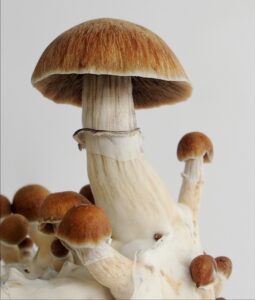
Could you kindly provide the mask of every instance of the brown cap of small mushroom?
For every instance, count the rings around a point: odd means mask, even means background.
[[[222,256],[218,257],[215,258],[215,259],[217,266],[218,272],[223,273],[223,275],[227,278],[229,278],[232,272],[232,264],[231,260],[228,257]]]
[[[64,192],[60,192],[49,194],[46,198],[41,207],[40,212],[40,221],[43,222],[54,222],[61,221],[64,216],[70,208],[71,209],[73,206],[78,205],[83,203],[86,204],[92,204],[85,197],[78,193],[71,191],[66,191]]]
[[[192,132],[183,136],[178,145],[177,150],[177,156],[180,161],[183,161],[203,156],[204,160],[204,162],[211,162],[213,158],[213,145],[210,139],[204,134],[200,132]]]
[[[83,74],[126,76],[132,76],[133,93],[134,103],[137,108],[144,108],[179,102],[184,100],[190,96],[192,89],[186,74],[183,68],[175,55],[164,41],[158,36],[149,30],[136,24],[127,21],[115,19],[104,18],[87,21],[76,26],[63,33],[54,40],[44,51],[37,64],[32,76],[32,84],[45,96],[58,103],[66,103],[81,106]]]
[[[89,248],[94,248],[98,244],[103,241],[107,240],[111,235],[111,227],[108,219],[104,212],[101,208],[95,206],[89,205],[80,205],[70,209],[64,217],[59,226],[57,232],[56,236],[58,238],[74,248],[82,248],[80,247]]]
[[[216,263],[213,257],[209,255],[200,255],[193,259],[190,265],[190,272],[193,282],[197,284],[195,285],[198,287],[206,285],[211,283],[214,279],[214,273],[217,268]]]
[[[84,186],[80,189],[79,193],[89,200],[93,205],[95,205],[95,201],[91,188],[90,184],[88,184]]]
[[[0,225],[0,240],[4,243],[8,245],[17,245],[21,243],[25,238],[28,233],[28,222],[26,218],[22,215],[18,214],[12,214],[8,216],[7,216]]]
[[[4,217],[10,214],[11,214],[11,206],[10,202],[7,197],[3,196],[5,195],[0,194],[0,218]]]
[[[30,237],[26,237],[21,243],[20,242],[18,246],[19,248],[20,249],[27,249],[32,248],[34,244],[33,241]]]
[[[30,222],[38,221],[40,214],[40,207],[43,202],[48,194],[49,194],[49,191],[44,187],[40,185],[34,184],[30,185],[28,185],[23,187],[16,192],[13,199],[13,203],[12,207],[14,212],[17,213],[24,215],[28,220]]]
[[[218,298],[215,299],[217,300],[226,300],[226,299],[222,297],[218,297]]]
[[[54,256],[58,258],[64,258],[68,255],[69,251],[66,247],[65,248],[59,239],[55,239],[51,244],[51,251]]]

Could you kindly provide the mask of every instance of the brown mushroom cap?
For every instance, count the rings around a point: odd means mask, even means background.
[[[40,212],[40,221],[43,222],[54,222],[62,220],[62,219],[69,209],[76,205],[83,204],[81,203],[87,204],[91,204],[85,197],[78,193],[71,191],[66,191],[64,192],[60,192],[49,194],[46,198],[41,207]]]
[[[203,286],[208,284],[212,282],[214,278],[213,277],[214,272],[217,268],[216,263],[213,257],[209,255],[200,255],[193,259],[190,265],[190,271],[193,282],[195,282],[197,287]]]
[[[63,258],[67,256],[69,252],[69,250],[65,248],[59,239],[55,239],[51,244],[51,251],[53,255],[59,258]]]
[[[190,96],[192,89],[188,79],[183,68],[175,55],[163,40],[158,36],[149,30],[139,25],[126,21],[116,19],[103,18],[88,21],[80,24],[66,31],[56,38],[44,51],[37,64],[32,76],[32,84],[45,96],[59,103],[66,103],[81,106],[83,74],[93,74],[100,75],[104,74],[122,76],[132,76],[134,104],[138,108],[143,108],[175,103],[184,100]]]
[[[213,145],[210,139],[204,134],[200,132],[192,132],[183,136],[180,141],[177,148],[177,156],[180,161],[184,161],[190,159],[194,159],[198,157],[203,156],[204,160],[204,162],[211,162],[213,158]]]
[[[217,300],[226,300],[226,299],[222,297],[218,297],[218,298],[215,299]]]
[[[89,248],[94,247],[101,242],[105,240],[111,236],[111,228],[107,217],[102,209],[98,207],[90,205],[81,205],[71,208],[64,217],[59,226],[57,232],[56,236],[58,238],[74,248],[87,247]]]
[[[10,214],[11,212],[11,206],[10,202],[7,197],[3,196],[5,195],[0,194],[0,218],[4,217]]]
[[[8,216],[7,216],[0,225],[0,240],[6,244],[11,245],[17,245],[21,243],[25,238],[28,233],[28,222],[26,218],[22,215],[18,214],[12,214]]]
[[[228,257],[222,256],[218,257],[216,257],[215,260],[217,264],[217,266],[218,272],[219,272],[223,273],[226,278],[229,278],[232,272],[232,264],[231,260]]]
[[[32,248],[34,243],[33,244],[33,240],[29,237],[27,237],[17,246],[21,249],[23,249]]]
[[[40,207],[43,202],[48,194],[49,194],[49,191],[44,187],[40,185],[34,184],[30,185],[25,186],[18,190],[14,196],[13,203],[12,207],[14,212],[20,214],[24,215],[30,222],[37,221],[38,221],[40,214]]]
[[[88,184],[84,186],[80,189],[79,193],[89,200],[93,205],[95,205],[95,201],[91,188],[90,184]]]

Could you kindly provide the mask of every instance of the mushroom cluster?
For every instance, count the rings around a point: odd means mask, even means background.
[[[58,103],[68,103],[82,107],[82,127],[73,134],[80,150],[87,149],[87,170],[90,184],[85,185],[78,193],[69,191],[51,193],[41,185],[30,185],[22,188],[14,196],[12,207],[13,214],[7,217],[12,212],[5,197],[1,195],[1,243],[12,251],[13,243],[23,258],[34,241],[36,245],[36,253],[26,266],[26,271],[38,280],[44,278],[49,269],[54,271],[47,279],[48,283],[62,289],[75,278],[77,285],[82,279],[82,288],[90,292],[82,295],[83,299],[173,299],[219,299],[225,280],[230,276],[232,268],[231,260],[224,256],[214,258],[204,252],[199,235],[199,207],[204,180],[203,169],[204,164],[213,160],[213,144],[207,136],[200,132],[190,132],[182,137],[177,148],[177,159],[185,162],[178,202],[172,198],[167,187],[145,159],[142,144],[141,130],[137,126],[135,108],[148,108],[185,101],[191,95],[192,87],[181,64],[173,52],[161,38],[146,28],[123,20],[105,18],[88,21],[74,27],[58,36],[45,50],[39,60],[32,76],[32,84],[45,96]],[[8,218],[23,218],[24,235],[16,240],[5,230]],[[11,261],[0,255],[7,265]],[[55,297],[61,299],[62,291]],[[3,285],[8,286],[8,278]],[[8,293],[12,290],[9,286]]]

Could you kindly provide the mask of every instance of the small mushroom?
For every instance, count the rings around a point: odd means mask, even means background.
[[[185,204],[191,209],[192,213],[193,222],[194,228],[194,238],[198,239],[199,232],[198,225],[198,218],[200,201],[203,184],[203,162],[207,163],[212,161],[213,157],[213,147],[212,143],[208,137],[204,134],[200,132],[192,132],[183,136],[180,141],[177,148],[177,156],[180,161],[185,161],[185,166],[184,171],[182,174],[183,179],[181,188],[179,196],[179,203]]]
[[[198,288],[202,286],[207,285],[213,282],[214,280],[214,274],[217,268],[216,263],[213,257],[209,255],[200,255],[193,259],[190,265],[190,270],[191,278]]]
[[[95,205],[95,201],[91,188],[90,184],[88,184],[84,185],[80,190],[79,193],[89,200],[93,205]]]
[[[25,238],[28,233],[28,223],[27,219],[23,216],[19,214],[11,214],[4,219],[0,225],[0,233],[1,255],[1,259],[6,263],[20,262],[20,256],[18,246]]]
[[[30,184],[32,185],[27,185],[21,188],[15,193],[12,206],[13,212],[18,213],[24,215],[28,219],[29,223],[29,235],[33,241],[39,248],[42,247],[44,238],[38,231],[38,222],[40,215],[40,209],[41,205],[49,193],[49,190],[42,186],[37,184]]]
[[[20,254],[21,262],[31,262],[33,259],[35,254],[34,249],[34,244],[31,238],[30,237],[26,237],[21,243],[19,243],[18,247],[20,251]]]
[[[68,261],[71,262],[73,262],[73,257],[68,249],[63,245],[59,239],[54,239],[51,244],[51,253],[54,257],[55,259],[54,268],[56,271],[60,271],[64,263]]]
[[[223,274],[223,276],[227,279],[229,278],[232,272],[232,264],[231,259],[225,256],[218,256],[220,257],[216,257],[215,259],[217,266],[218,272]]]
[[[0,224],[2,220],[12,212],[11,209],[11,205],[9,199],[5,196],[1,194],[0,195]]]
[[[80,258],[80,264],[85,265],[93,277],[100,283],[110,289],[112,293],[117,299],[127,297],[127,293],[130,293],[130,284],[132,284],[132,267],[133,263],[127,258],[123,256],[111,247],[109,243],[111,235],[111,228],[108,219],[101,208],[90,205],[81,205],[71,208],[64,217],[59,226],[57,232],[57,238],[61,240],[61,242],[75,253]]]

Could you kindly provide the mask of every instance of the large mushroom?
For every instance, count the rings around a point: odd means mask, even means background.
[[[144,158],[143,154],[141,133],[136,124],[135,108],[148,108],[182,101],[189,97],[192,89],[184,70],[175,55],[162,39],[146,28],[129,22],[115,19],[98,19],[85,22],[68,30],[55,39],[46,49],[39,60],[32,76],[32,84],[45,96],[58,103],[66,103],[82,106],[82,112],[83,128],[75,133],[74,138],[78,141],[80,148],[87,148],[87,165],[89,178],[96,204],[104,209],[111,222],[114,238],[125,242],[141,238],[153,239],[154,234],[158,232],[165,232],[169,230],[166,220],[178,220],[178,211],[164,184]]]

